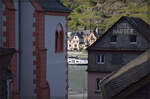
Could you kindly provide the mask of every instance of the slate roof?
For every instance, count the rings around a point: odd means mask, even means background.
[[[96,40],[96,42],[95,42],[90,46],[86,49],[89,50],[91,50],[95,47],[93,46],[97,44],[97,42],[102,41],[101,40],[105,35],[106,37],[107,32],[108,34],[110,30],[111,31],[112,28],[119,22],[123,20],[127,20],[130,25],[136,30],[140,33],[141,33],[144,38],[148,41],[150,42],[150,25],[146,23],[146,22],[139,18],[131,17],[123,16],[111,27],[100,37]]]
[[[146,40],[147,39],[150,43],[150,25],[146,23],[146,22],[139,18],[135,18],[131,17],[132,18],[126,17],[125,17],[127,21],[128,19],[128,21],[137,31],[143,35],[143,38],[144,36]]]
[[[63,5],[60,1],[56,0],[37,0],[41,7],[46,11],[59,12],[67,12],[67,13],[71,12],[71,10]]]
[[[115,72],[108,76],[101,82],[101,86],[104,97],[104,99],[113,99],[111,98],[118,95],[116,94],[119,94],[123,91],[137,82],[141,81],[141,79],[142,79],[150,74],[150,50],[146,51],[146,52],[124,66],[119,70],[116,72]]]

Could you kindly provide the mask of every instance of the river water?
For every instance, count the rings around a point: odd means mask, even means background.
[[[85,96],[86,98],[87,94],[87,74],[86,69],[87,71],[87,65],[69,65],[68,68],[68,79],[69,83],[68,81],[69,85],[69,89],[68,90],[69,96],[73,96],[73,95],[77,96],[75,95],[80,96]]]

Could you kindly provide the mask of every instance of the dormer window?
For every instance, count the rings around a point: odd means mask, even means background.
[[[134,35],[130,35],[130,43],[136,43],[137,42],[137,38],[136,37],[138,36]]]
[[[111,43],[116,43],[117,41],[117,35],[112,35],[110,39],[111,41]]]

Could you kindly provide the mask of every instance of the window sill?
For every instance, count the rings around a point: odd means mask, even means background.
[[[130,42],[130,44],[137,44],[137,42]]]
[[[110,44],[117,44],[117,42],[110,42]]]
[[[106,64],[104,63],[96,63],[99,64]]]
[[[95,93],[101,93],[101,90],[95,90]]]

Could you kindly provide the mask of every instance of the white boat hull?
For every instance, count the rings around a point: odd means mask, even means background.
[[[72,58],[68,58],[68,64],[73,65],[83,65],[86,64],[84,65],[88,64],[88,60],[86,59],[82,59]]]

